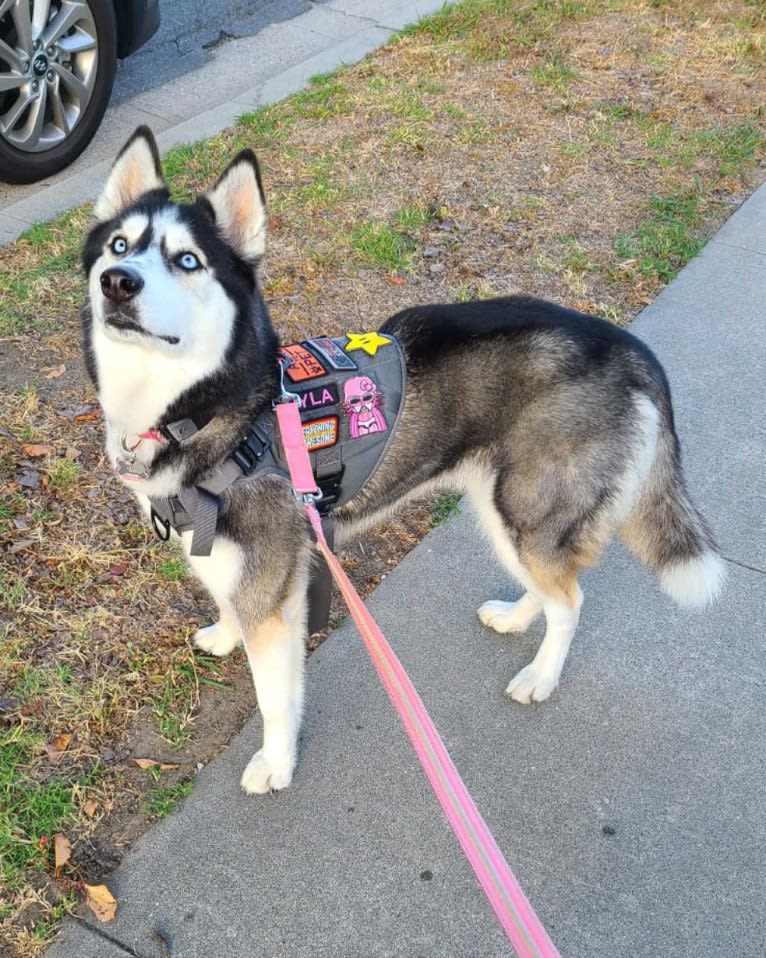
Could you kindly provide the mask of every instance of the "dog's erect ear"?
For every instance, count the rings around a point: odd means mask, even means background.
[[[93,214],[97,222],[106,222],[125,210],[143,194],[155,189],[164,188],[159,151],[152,131],[147,126],[140,126],[127,142],[116,158],[104,189],[95,204]]]
[[[245,259],[252,262],[257,261],[265,252],[267,219],[266,206],[257,159],[252,151],[244,150],[235,158],[222,175],[214,188],[206,196],[213,210],[218,227],[226,241]]]

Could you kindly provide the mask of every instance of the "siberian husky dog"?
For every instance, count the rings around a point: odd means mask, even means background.
[[[385,321],[378,334],[398,340],[406,365],[406,390],[399,422],[383,460],[360,491],[335,513],[336,544],[370,526],[412,497],[447,488],[467,495],[501,563],[525,591],[516,601],[489,600],[477,611],[482,623],[500,633],[522,632],[541,614],[546,630],[537,655],[508,684],[509,697],[521,703],[544,701],[556,689],[584,599],[577,579],[616,535],[658,577],[661,587],[680,604],[703,605],[716,597],[724,580],[724,564],[705,522],[690,501],[682,475],[668,384],[656,357],[635,336],[602,320],[528,297],[513,296],[489,301],[408,308]],[[191,204],[171,202],[153,135],[144,126],[135,132],[118,156],[94,210],[94,222],[82,250],[90,296],[83,312],[85,358],[104,412],[107,456],[148,513],[150,497],[177,497],[213,472],[281,392],[277,339],[258,285],[257,268],[266,246],[267,213],[256,156],[248,150],[237,155],[211,190]],[[218,622],[195,633],[195,644],[208,653],[225,656],[242,642],[246,651],[263,720],[263,744],[243,771],[242,788],[251,794],[286,788],[294,773],[304,690],[304,641],[307,629],[307,588],[316,551],[303,505],[278,470],[267,470],[230,485],[227,509],[215,519],[209,556],[190,555],[190,531],[181,535],[191,568],[209,590],[221,613]],[[177,422],[198,424],[190,434],[165,428]]]

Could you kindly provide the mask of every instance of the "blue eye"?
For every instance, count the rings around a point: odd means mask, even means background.
[[[194,254],[187,251],[179,254],[176,258],[176,262],[184,271],[193,271],[201,268],[201,263],[198,257]]]
[[[114,237],[110,244],[111,251],[116,255],[122,255],[126,253],[128,249],[128,243],[124,236],[119,235]]]

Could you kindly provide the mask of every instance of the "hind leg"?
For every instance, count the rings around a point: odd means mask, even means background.
[[[516,701],[525,703],[545,701],[556,688],[578,623],[582,600],[582,592],[574,579],[556,590],[556,597],[540,594],[540,599],[546,620],[546,631],[539,649],[532,662],[521,670],[511,681],[506,690],[507,694]]]
[[[500,561],[517,581],[527,590],[521,598],[514,602],[491,600],[484,603],[478,610],[479,617],[483,624],[500,633],[524,632],[543,610],[542,598],[529,571],[524,567],[514,546],[506,523],[488,491],[494,485],[491,477],[477,482],[467,489],[483,529],[490,540]]]
[[[482,623],[502,633],[524,631],[541,611],[546,617],[546,632],[542,643],[533,661],[515,676],[505,691],[515,700],[526,703],[545,700],[557,686],[578,621],[583,597],[576,578],[580,567],[590,563],[591,557],[570,552],[553,557],[544,536],[527,533],[519,553],[515,547],[509,524],[503,517],[491,492],[494,483],[486,480],[470,490],[472,502],[500,560],[512,575],[527,591],[517,602],[488,601],[481,606],[478,613]]]

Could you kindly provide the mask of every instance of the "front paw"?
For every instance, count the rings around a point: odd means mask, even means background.
[[[511,681],[506,690],[506,694],[516,701],[525,704],[533,702],[541,702],[547,699],[558,685],[558,677],[548,674],[538,667],[531,664],[521,670]]]
[[[194,635],[193,642],[196,647],[207,653],[217,656],[224,656],[232,652],[239,645],[240,637],[227,629],[219,622],[213,625],[198,630]]]
[[[277,762],[266,758],[262,749],[253,755],[244,772],[241,779],[241,787],[247,794],[263,794],[285,788],[291,783],[295,761],[289,759]]]

